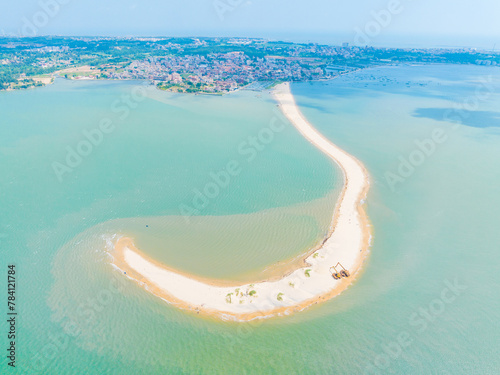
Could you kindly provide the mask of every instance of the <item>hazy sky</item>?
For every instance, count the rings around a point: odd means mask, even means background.
[[[399,43],[421,45],[467,45],[480,44],[491,48],[498,41],[500,48],[500,0],[494,0],[314,0],[89,0],[40,0],[8,1],[2,0],[0,4],[0,33],[32,35],[36,30],[37,35],[168,35],[249,36],[338,42],[343,41],[353,43],[379,45]]]

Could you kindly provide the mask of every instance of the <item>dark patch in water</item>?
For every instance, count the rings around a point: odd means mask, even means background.
[[[500,127],[500,112],[488,111],[476,111],[460,110],[452,108],[418,108],[413,114],[414,117],[432,119],[438,121],[458,122],[463,125],[477,128]]]

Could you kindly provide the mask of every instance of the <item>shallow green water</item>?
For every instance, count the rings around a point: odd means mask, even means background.
[[[140,100],[123,121],[110,105],[140,84],[135,82],[60,82],[44,89],[0,94],[2,121],[0,128],[2,264],[16,262],[18,270],[19,333],[17,373],[78,374],[338,374],[342,373],[449,374],[494,374],[498,372],[500,277],[496,270],[500,258],[497,237],[500,173],[500,124],[494,120],[499,107],[497,68],[435,66],[374,69],[328,82],[293,84],[293,91],[304,114],[327,137],[363,161],[372,176],[372,187],[366,204],[376,237],[359,281],[339,297],[291,317],[244,324],[208,320],[176,310],[142,290],[110,268],[106,248],[116,234],[132,234],[144,251],[180,268],[208,276],[233,278],[261,272],[269,264],[301,253],[324,235],[341,181],[335,167],[287,124],[250,163],[238,147],[280,118],[269,95],[244,92],[224,97],[186,96],[148,91],[148,99]],[[53,161],[64,161],[67,146],[75,148],[84,139],[83,130],[95,129],[103,117],[111,118],[116,128],[60,182],[52,168]],[[203,190],[229,161],[237,161],[242,170],[193,217],[180,217],[180,204],[191,205],[195,189]],[[427,140],[438,127],[447,136],[414,170],[392,183],[387,180],[388,172],[397,175],[402,159],[419,161],[417,141]],[[460,112],[460,106],[478,97],[479,117]],[[494,75],[491,91],[477,91],[487,76]],[[457,126],[443,119],[444,112],[463,123]],[[450,282],[466,287],[444,292]],[[210,241],[204,242],[206,228],[214,229]],[[293,239],[284,246],[279,246],[286,237]]]
[[[142,250],[172,266],[209,277],[235,279],[263,275],[270,264],[290,259],[313,247],[327,231],[342,181],[335,166],[295,131],[276,109],[275,103],[267,93],[242,92],[226,97],[178,95],[160,92],[139,82],[74,82],[61,80],[51,87],[23,92],[1,93],[1,207],[2,251],[2,264],[14,263],[18,265],[19,331],[18,354],[21,373],[39,370],[43,373],[102,373],[110,370],[137,373],[144,363],[127,363],[137,352],[132,334],[138,317],[144,315],[146,324],[151,324],[150,316],[159,308],[164,319],[175,321],[180,312],[151,297],[129,281],[121,293],[109,294],[110,280],[119,275],[110,265],[106,246],[118,235],[132,236]],[[70,335],[63,334],[68,322],[78,329]],[[55,345],[58,335],[70,341]],[[151,326],[159,337],[170,335]],[[88,367],[98,357],[100,365]],[[95,307],[91,298],[99,298]],[[128,359],[117,362],[115,356]]]

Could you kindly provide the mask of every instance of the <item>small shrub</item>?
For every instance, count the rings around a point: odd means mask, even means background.
[[[310,277],[310,273],[311,269],[306,269],[305,272],[304,271],[306,277]]]
[[[277,298],[278,301],[282,301],[283,299],[283,297],[284,293],[278,293]]]
[[[249,293],[250,296],[254,296],[257,292],[255,290],[251,290]]]

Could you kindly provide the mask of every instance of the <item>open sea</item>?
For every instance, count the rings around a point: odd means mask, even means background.
[[[66,375],[87,374],[500,374],[500,235],[500,67],[434,65],[430,66],[396,66],[364,70],[329,81],[292,84],[292,90],[305,117],[327,137],[365,163],[372,180],[366,204],[374,235],[371,251],[357,280],[341,296],[291,316],[247,323],[225,322],[178,310],[143,290],[111,267],[109,250],[117,236],[131,236],[142,251],[170,266],[206,277],[244,281],[262,279],[285,264],[319,243],[325,237],[343,181],[341,172],[328,158],[306,141],[280,113],[269,92],[244,90],[225,96],[187,95],[162,92],[139,81],[71,81],[59,79],[51,86],[31,90],[0,93],[0,274],[2,317],[0,325],[0,373]],[[16,267],[16,369],[7,368],[7,265]]]

